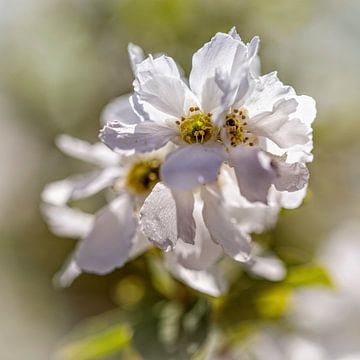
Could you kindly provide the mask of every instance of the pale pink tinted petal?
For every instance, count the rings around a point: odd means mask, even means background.
[[[223,206],[222,201],[218,192],[215,188],[203,187],[201,190],[201,194],[204,202],[203,213],[204,221],[213,241],[221,246],[226,254],[237,261],[244,262],[248,261],[251,253],[251,247],[249,238],[238,229],[232,222],[227,215],[226,211]]]
[[[78,265],[83,271],[100,274],[108,273],[116,268],[120,267],[128,260],[137,228],[137,221],[135,217],[133,200],[128,195],[124,194],[114,200],[97,213],[92,231],[79,243],[75,253],[75,260]]]
[[[194,144],[181,147],[169,154],[161,168],[160,173],[162,181],[171,188],[184,190],[193,188],[203,184],[213,182],[217,179],[220,165],[226,156],[223,147],[219,144],[206,145]]]
[[[99,135],[100,139],[113,151],[118,152],[133,150],[140,153],[156,150],[164,146],[175,137],[177,136],[177,130],[154,122],[146,121],[133,126],[125,126],[117,122],[110,123],[104,126]]]

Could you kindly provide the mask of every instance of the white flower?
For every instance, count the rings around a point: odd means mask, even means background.
[[[259,40],[256,36],[249,44],[244,45],[234,28],[229,34],[219,33],[208,43],[195,53],[188,86],[184,80],[176,64],[170,57],[162,56],[155,59],[151,56],[136,66],[134,86],[135,91],[131,104],[143,120],[137,124],[127,124],[117,121],[106,124],[100,135],[101,140],[115,151],[130,150],[137,152],[146,152],[158,149],[171,142],[180,146],[168,156],[161,170],[162,181],[172,189],[185,190],[216,181],[221,164],[226,160],[234,169],[242,195],[252,202],[259,201],[266,203],[271,185],[281,192],[295,192],[304,188],[308,181],[308,172],[303,162],[311,160],[311,123],[315,116],[315,103],[310,97],[297,96],[292,88],[283,86],[274,73],[259,78],[254,69],[256,61]]]

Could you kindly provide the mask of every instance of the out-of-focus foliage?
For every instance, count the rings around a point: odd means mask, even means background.
[[[317,247],[339,223],[350,216],[360,217],[360,169],[358,162],[360,151],[358,114],[360,49],[358,44],[360,4],[355,0],[278,1],[250,0],[74,0],[0,0],[0,158],[3,169],[0,181],[0,254],[1,299],[0,358],[47,359],[56,351],[58,359],[176,359],[203,359],[202,348],[214,332],[222,331],[228,337],[223,350],[252,332],[260,322],[281,321],[291,303],[289,295],[295,288],[319,284],[331,287],[331,280],[314,258]],[[282,283],[272,283],[246,276],[235,263],[229,269],[233,285],[228,295],[218,299],[210,299],[187,288],[167,275],[156,252],[151,252],[106,277],[82,275],[71,288],[60,292],[51,288],[51,279],[75,244],[51,236],[40,218],[38,209],[39,193],[45,183],[85,170],[85,166],[63,156],[53,145],[54,135],[64,132],[92,141],[96,140],[101,109],[113,97],[130,91],[132,78],[126,52],[127,42],[139,43],[149,53],[165,52],[175,57],[187,74],[191,66],[191,54],[218,31],[226,31],[235,25],[245,42],[257,33],[261,38],[262,70],[266,72],[276,69],[284,82],[291,84],[301,93],[312,95],[317,100],[319,113],[315,129],[315,160],[311,168],[311,195],[301,209],[283,212],[276,228],[257,238],[280,256],[288,265],[288,276]],[[96,209],[105,201],[100,195],[94,201],[81,203],[84,208]]]

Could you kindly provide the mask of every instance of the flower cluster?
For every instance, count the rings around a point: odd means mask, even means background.
[[[218,262],[226,255],[238,262],[251,274],[277,281],[284,276],[284,268],[279,260],[251,241],[251,232],[262,232],[273,225],[281,208],[294,208],[300,205],[305,195],[309,177],[306,163],[312,160],[312,133],[311,124],[316,114],[315,101],[307,96],[298,96],[292,87],[283,85],[275,73],[260,76],[258,54],[259,40],[256,36],[246,45],[233,28],[229,33],[218,33],[194,54],[189,81],[184,78],[183,72],[172,58],[164,55],[145,57],[142,50],[133,44],[128,45],[129,55],[134,75],[134,92],[115,100],[105,108],[102,117],[101,142],[93,145],[62,135],[58,140],[58,146],[66,153],[96,165],[100,168],[87,175],[73,177],[48,185],[43,193],[43,211],[50,226],[57,234],[82,238],[75,251],[58,277],[60,284],[67,285],[83,271],[103,274],[121,266],[128,260],[155,246],[163,250],[166,266],[175,277],[197,290],[216,296],[227,290],[227,284]],[[90,196],[106,188],[110,192],[108,204],[94,215],[81,212],[69,206],[69,201]]]

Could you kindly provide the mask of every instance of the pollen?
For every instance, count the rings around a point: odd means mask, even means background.
[[[140,161],[134,164],[130,169],[127,175],[126,182],[127,187],[135,194],[142,194],[150,192],[156,184],[160,181],[160,177],[159,173],[161,164],[161,161],[157,159],[148,160]]]
[[[199,112],[199,107],[191,107],[189,112],[197,112],[182,120],[179,126],[180,133],[181,139],[185,142],[189,144],[204,143],[208,141],[213,138],[215,133],[215,129],[213,124],[211,120],[211,113],[206,114]]]
[[[256,135],[251,133],[247,128],[248,120],[249,119],[247,110],[244,108],[239,109],[235,109],[230,113],[226,115],[225,122],[223,126],[226,130],[227,136],[230,144],[234,147],[240,144],[245,144],[251,146],[253,146],[259,142]]]

